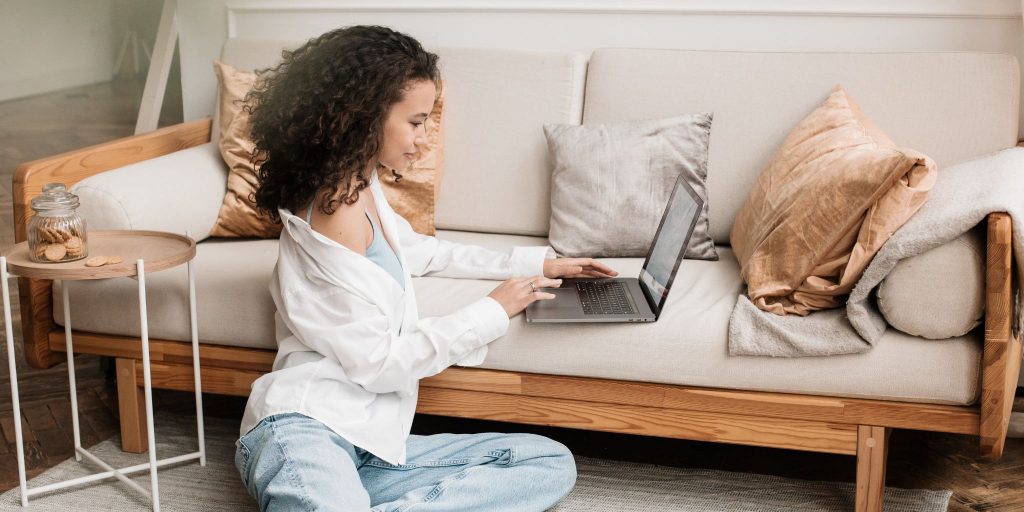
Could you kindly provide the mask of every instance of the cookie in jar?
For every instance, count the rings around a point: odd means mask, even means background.
[[[85,222],[78,213],[79,200],[77,196],[69,192],[63,183],[51,183],[44,186],[42,194],[32,199],[31,206],[35,213],[28,226],[28,242],[30,259],[37,262],[48,263],[68,262],[83,259],[88,255]]]

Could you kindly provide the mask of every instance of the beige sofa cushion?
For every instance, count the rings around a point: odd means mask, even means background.
[[[527,324],[521,315],[512,319],[508,333],[491,344],[483,368],[724,388],[951,404],[968,404],[977,400],[980,359],[980,336],[964,336],[936,343],[890,329],[873,349],[863,354],[823,358],[729,357],[727,347],[727,322],[742,286],[734,257],[728,247],[718,246],[719,261],[683,260],[660,321],[648,324]],[[458,308],[493,289],[495,281],[455,280],[439,278],[415,279],[420,316],[440,315]],[[453,241],[483,245],[497,249],[516,243],[543,243],[544,239],[452,232],[443,234]],[[642,258],[602,259],[625,276],[638,276],[642,263]]]
[[[274,322],[275,309],[268,288],[271,273],[278,256],[278,240],[248,240],[210,239],[197,245],[197,254],[194,261],[199,339],[203,342],[220,345],[275,349]],[[95,281],[75,281],[69,283],[72,328],[76,330],[133,336],[139,336],[138,283],[129,277]],[[146,275],[149,336],[154,339],[190,341],[187,265],[180,266]],[[53,307],[54,320],[60,325],[64,324],[61,282],[54,282]]]
[[[890,139],[928,155],[941,167],[1017,145],[1019,76],[1017,60],[1012,55],[953,52],[920,52],[886,53],[705,51],[636,49],[601,49],[594,51],[588,66],[584,123],[624,121],[706,111],[714,112],[707,178],[711,235],[718,244],[726,244],[736,215],[762,169],[791,129],[820,103],[823,93],[841,83]]]
[[[547,235],[550,212],[550,166],[542,125],[546,123],[579,123],[582,117],[586,56],[577,52],[562,52],[492,49],[448,48],[427,48],[437,53],[444,81],[444,174],[434,218],[437,229],[456,229],[485,232]],[[294,47],[301,43],[290,41],[247,39],[228,39],[222,49],[221,60],[241,69],[252,69],[270,66],[280,59],[281,48]]]
[[[968,405],[977,399],[980,343],[973,335],[934,343],[890,329],[876,348],[864,354],[824,358],[783,358],[729,357],[726,340],[728,319],[742,285],[735,259],[727,247],[719,246],[720,261],[683,260],[662,318],[652,324],[528,325],[521,314],[512,319],[508,334],[491,344],[483,368],[713,387]],[[196,264],[200,339],[217,344],[274,348],[273,305],[266,286],[277,255],[276,240],[234,241],[209,240],[198,245]],[[137,336],[137,283],[129,279],[71,283],[72,326],[79,329]],[[185,267],[147,275],[151,337],[189,341]],[[447,314],[490,292],[499,281],[438,278],[414,278],[421,317]],[[543,238],[444,231],[438,237],[497,249],[546,243]],[[626,276],[638,275],[642,262],[640,258],[603,260]],[[55,319],[62,323],[59,287],[54,297]]]
[[[443,76],[446,82],[445,127],[445,174],[435,216],[437,228],[499,233],[547,235],[550,215],[550,186],[551,166],[542,127],[545,123],[579,123],[582,116],[586,60],[582,54],[576,53],[511,50],[438,48]]]
[[[944,339],[964,335],[982,323],[985,303],[985,258],[984,237],[980,229],[974,229],[948,243],[916,256],[900,261],[880,284],[877,291],[879,310],[891,326],[909,334],[930,339]]]

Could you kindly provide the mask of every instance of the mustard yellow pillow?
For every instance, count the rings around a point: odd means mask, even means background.
[[[220,84],[219,127],[219,150],[229,169],[227,188],[216,222],[209,235],[215,237],[246,238],[277,238],[282,226],[258,212],[255,203],[254,192],[258,183],[251,157],[254,147],[250,134],[249,114],[242,109],[242,100],[258,78],[255,73],[240,70],[220,61],[214,61],[214,70]],[[434,214],[443,172],[443,96],[438,98],[425,124],[428,143],[420,149],[409,170],[400,172],[402,179],[397,183],[391,172],[382,167],[378,175],[384,194],[393,210],[407,219],[415,231],[429,235],[435,234]]]
[[[760,309],[780,315],[805,315],[812,311],[841,306],[879,247],[923,205],[937,178],[936,165],[930,158],[913,150],[896,146],[858,107],[839,86],[821,106],[801,121],[792,131],[763,170],[738,215],[729,235],[751,301]]]

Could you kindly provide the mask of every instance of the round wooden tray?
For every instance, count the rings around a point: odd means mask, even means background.
[[[137,259],[144,260],[145,272],[150,273],[174,267],[193,259],[196,252],[196,242],[189,237],[166,232],[129,230],[87,231],[88,257],[75,261],[59,263],[40,263],[29,260],[28,242],[18,243],[6,253],[9,273],[20,277],[57,280],[85,280],[118,277],[129,277],[137,275]],[[86,267],[85,262],[89,257],[100,256],[119,256],[124,260],[120,264]]]

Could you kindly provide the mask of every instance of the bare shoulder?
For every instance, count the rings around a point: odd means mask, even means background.
[[[333,214],[327,215],[315,208],[311,220],[311,227],[318,232],[331,239],[360,254],[364,255],[372,239],[373,234],[364,212],[364,204],[362,198],[351,205],[343,204],[339,205]]]

